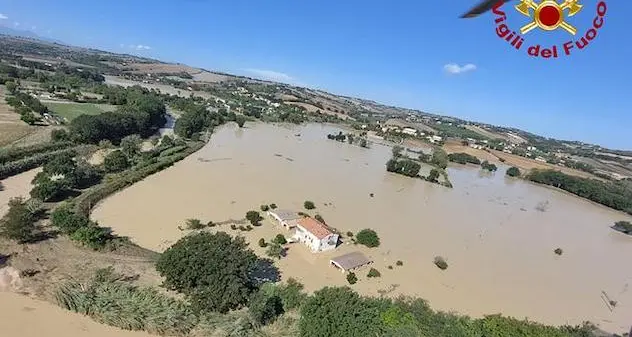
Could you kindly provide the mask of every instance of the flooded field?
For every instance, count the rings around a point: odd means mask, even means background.
[[[391,148],[379,144],[367,149],[326,139],[326,134],[338,131],[327,125],[281,126],[250,124],[242,130],[232,124],[216,129],[210,144],[185,160],[107,199],[94,210],[93,219],[149,249],[163,250],[185,233],[176,228],[188,217],[217,222],[243,219],[246,211],[275,202],[279,207],[300,210],[305,199],[313,201],[328,224],[343,232],[372,228],[381,236],[382,246],[370,250],[347,244],[328,254],[310,254],[305,247],[295,244],[278,264],[283,278],[296,277],[311,291],[327,285],[346,285],[341,273],[328,266],[329,258],[351,250],[362,250],[373,258],[382,275],[380,279],[366,279],[366,271],[357,272],[360,281],[352,288],[366,294],[414,295],[427,299],[435,309],[474,315],[501,313],[551,324],[577,324],[589,319],[607,331],[622,332],[629,327],[632,308],[632,271],[628,266],[632,253],[632,238],[609,229],[614,221],[630,219],[624,215],[558,191],[505,177],[503,166],[494,174],[484,174],[476,166],[448,168],[453,189],[387,173],[384,165],[391,154]],[[244,233],[256,251],[261,252],[255,242],[261,237],[269,239],[279,230],[266,220],[265,225],[250,232],[236,232],[226,226],[219,229],[232,233]],[[432,263],[437,254],[445,257],[450,267],[442,272]],[[602,298],[603,291],[617,304],[611,309]],[[564,250],[561,257],[552,252],[557,248]],[[394,266],[397,260],[403,261],[403,267]]]

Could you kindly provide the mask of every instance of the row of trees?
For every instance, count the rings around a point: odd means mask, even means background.
[[[420,299],[408,298],[393,299],[381,298],[363,297],[346,287],[327,287],[314,293],[301,308],[301,316],[299,327],[301,337],[337,337],[360,336],[411,336],[456,337],[485,336],[561,337],[572,337],[589,336],[596,329],[588,324],[574,327],[566,326],[560,328],[494,315],[479,319],[473,319],[457,315],[432,311],[426,302]]]
[[[138,134],[144,137],[148,136],[156,132],[159,127],[163,126],[166,122],[166,107],[160,96],[143,88],[136,86],[127,89],[126,103],[114,112],[106,112],[102,114],[94,115],[82,115],[74,119],[70,125],[70,131],[72,138],[82,142],[93,143],[97,143],[102,140],[109,140],[113,142],[118,143],[123,137],[134,134]]]
[[[452,162],[455,162],[461,164],[465,164],[469,163],[479,165],[481,164],[481,161],[476,157],[472,155],[465,153],[452,153],[447,155],[448,160]]]
[[[628,188],[625,184],[619,184],[609,181],[605,182],[593,179],[583,178],[565,174],[559,171],[534,169],[530,173],[526,175],[526,179],[534,182],[559,188],[579,196],[617,210],[623,211],[632,215],[632,189]]]
[[[207,129],[215,127],[229,121],[235,121],[242,128],[246,120],[244,116],[229,112],[224,109],[221,109],[216,112],[209,111],[209,110],[205,105],[195,104],[188,104],[181,106],[185,109],[183,115],[177,119],[174,128],[174,132],[178,135],[185,138],[191,138],[195,135]]]
[[[50,201],[65,197],[73,189],[77,188],[79,189],[86,188],[100,182],[103,174],[100,170],[92,166],[86,162],[77,163],[73,158],[73,153],[62,153],[54,157],[44,164],[42,172],[38,173],[33,180],[34,187],[31,191],[31,197],[44,201]]]

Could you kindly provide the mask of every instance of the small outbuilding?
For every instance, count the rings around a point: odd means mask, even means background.
[[[269,216],[282,226],[288,230],[296,227],[297,221],[303,217],[296,212],[288,210],[271,210],[267,212]]]
[[[330,261],[331,265],[341,270],[343,273],[353,271],[365,266],[369,265],[374,262],[360,252],[353,252],[331,259]]]

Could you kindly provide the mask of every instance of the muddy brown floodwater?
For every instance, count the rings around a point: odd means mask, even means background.
[[[315,124],[303,126],[278,126],[250,123],[242,130],[231,124],[217,129],[207,147],[172,167],[128,188],[104,201],[94,211],[92,218],[148,248],[162,251],[185,233],[176,228],[187,218],[218,221],[243,218],[245,212],[262,204],[276,203],[281,208],[302,209],[303,200],[312,200],[327,223],[343,232],[372,228],[380,234],[382,245],[376,249],[362,249],[373,258],[382,274],[380,279],[366,279],[366,270],[358,273],[360,280],[353,288],[364,294],[414,295],[427,299],[435,309],[477,316],[498,313],[557,325],[578,324],[588,319],[608,331],[621,332],[628,328],[632,303],[630,258],[632,254],[632,238],[609,229],[614,221],[631,219],[622,214],[552,189],[505,177],[503,166],[494,174],[484,174],[476,167],[452,167],[447,170],[455,188],[451,189],[385,172],[385,163],[392,153],[389,147],[378,145],[366,149],[325,139],[327,134],[337,132],[333,127]],[[311,291],[327,285],[346,285],[341,273],[328,266],[330,256],[361,248],[345,244],[331,254],[310,254],[304,246],[293,244],[286,258],[278,262],[283,278],[296,277]],[[258,237],[271,238],[278,230],[268,221],[263,226],[245,234],[257,252],[261,250],[256,244]],[[432,263],[437,254],[445,257],[450,267],[442,272]],[[602,291],[618,304],[610,309],[602,298]],[[552,252],[558,247],[564,250],[560,257]],[[397,260],[403,261],[403,267],[394,266]],[[227,227],[220,230],[236,233]]]

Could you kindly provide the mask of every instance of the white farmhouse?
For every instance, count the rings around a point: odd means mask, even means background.
[[[288,230],[296,227],[297,221],[303,217],[297,213],[292,211],[286,210],[271,210],[267,212],[270,217],[277,222],[282,226]]]
[[[336,248],[339,239],[339,235],[334,233],[324,224],[310,217],[303,217],[297,221],[295,234],[294,234],[291,239],[301,242],[310,248],[311,252],[318,252],[331,250]]]

